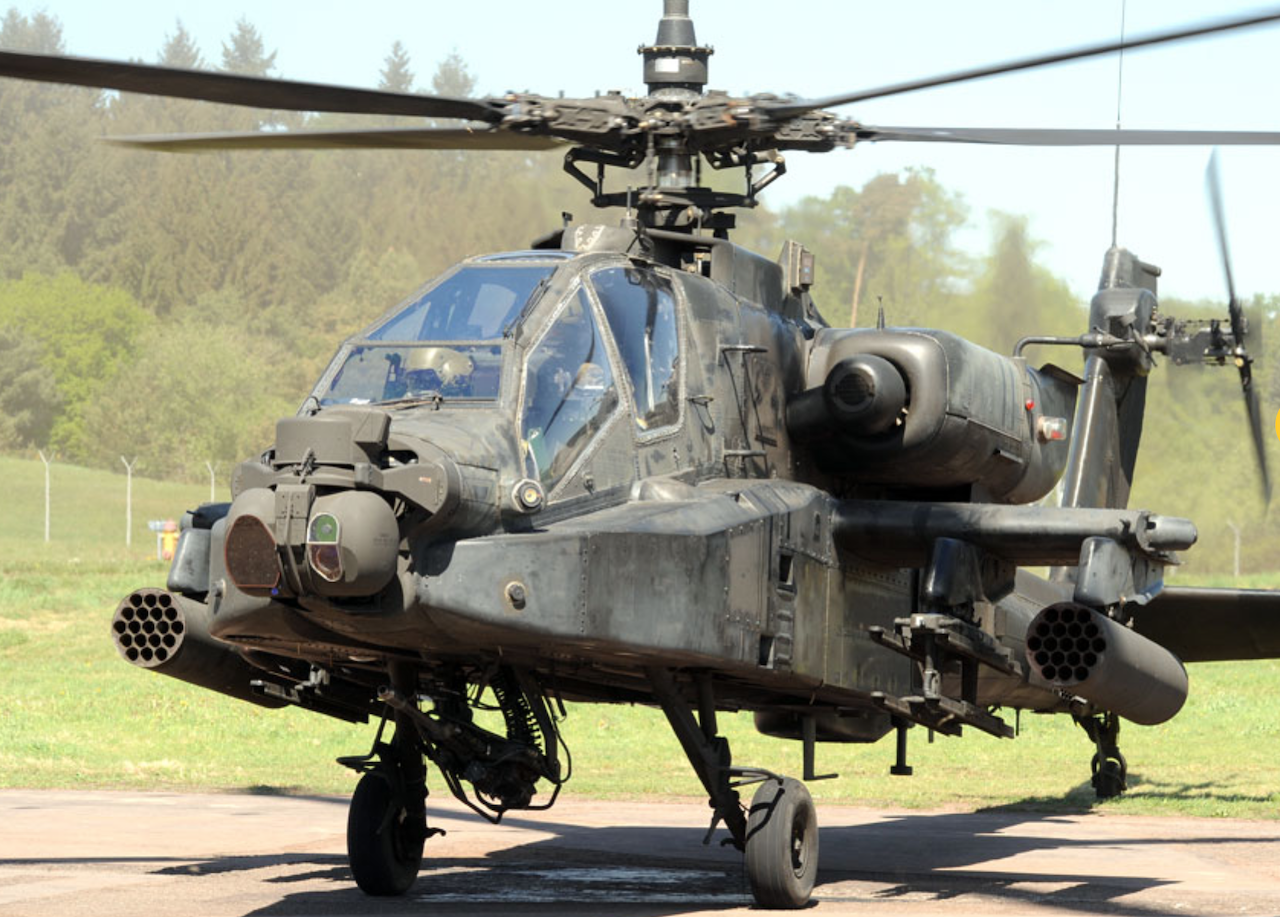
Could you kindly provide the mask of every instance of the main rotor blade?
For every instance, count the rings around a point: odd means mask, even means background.
[[[1034,56],[876,88],[814,99],[759,103],[774,118],[794,117],[810,111],[980,79],[997,75],[1042,67],[1116,52],[1183,40],[1195,37],[1280,21],[1280,9],[1243,17],[1176,29],[1139,37],[1084,46],[1076,49]]]
[[[271,109],[465,119],[496,122],[502,119],[499,102],[488,100],[409,94],[234,74],[84,58],[0,51],[0,77],[5,77]]]
[[[890,141],[1001,144],[1033,146],[1200,145],[1280,145],[1280,132],[1260,131],[1087,129],[985,128],[956,127],[940,128],[910,127],[883,127],[860,125],[853,130],[859,141]]]
[[[464,128],[406,128],[266,132],[262,131],[106,137],[105,141],[114,145],[168,152],[198,152],[224,150],[311,149],[405,149],[428,150],[549,150],[566,143],[556,138],[494,129],[468,130]]]

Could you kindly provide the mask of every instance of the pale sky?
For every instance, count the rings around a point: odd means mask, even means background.
[[[273,0],[240,6],[183,0],[59,0],[41,5],[15,0],[24,14],[44,10],[60,19],[70,54],[152,61],[179,19],[215,64],[238,18],[247,16],[278,55],[276,76],[372,87],[394,40],[405,44],[420,84],[428,84],[437,63],[454,50],[466,61],[483,95],[515,90],[582,95],[612,89],[643,93],[638,45],[653,41],[661,0],[536,4],[514,0],[375,0],[359,5],[333,0]],[[1120,32],[1120,0],[985,0],[971,4],[937,0],[792,0],[787,5],[760,0],[691,0],[699,42],[712,45],[710,89],[824,96],[1115,38]],[[788,174],[763,196],[776,209],[810,194],[824,196],[841,183],[857,187],[879,172],[927,165],[945,186],[964,195],[974,228],[959,240],[975,252],[987,248],[986,212],[995,209],[1028,215],[1045,263],[1083,296],[1093,289],[1111,233],[1112,148],[1062,150],[887,143],[821,155],[791,154]],[[1280,27],[1273,26],[1125,55],[1122,121],[1129,128],[1280,130]],[[1117,60],[1111,57],[844,107],[840,113],[869,124],[889,126],[1114,127],[1116,115]],[[1119,242],[1164,269],[1161,292],[1192,298],[1225,296],[1203,187],[1208,148],[1127,149],[1122,156]],[[1280,261],[1273,236],[1280,208],[1279,148],[1223,148],[1221,162],[1236,281],[1241,294],[1280,292]],[[1125,32],[1131,36],[1259,9],[1253,4],[1183,0],[1128,0]]]

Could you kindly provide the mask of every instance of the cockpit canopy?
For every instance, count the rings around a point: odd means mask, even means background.
[[[404,308],[373,328],[367,335],[371,341],[474,341],[500,339],[514,322],[537,287],[548,279],[555,268],[547,265],[497,265],[481,263],[464,266],[435,286],[428,289]]]
[[[411,405],[423,402],[444,405],[502,401],[515,407],[514,427],[520,446],[524,474],[539,481],[550,494],[568,476],[594,440],[622,414],[629,413],[636,438],[650,439],[675,429],[682,422],[681,337],[675,284],[665,269],[607,256],[551,252],[528,252],[494,256],[465,263],[344,344],[312,395],[321,408],[341,404]],[[507,362],[519,358],[522,366],[506,371]],[[504,378],[518,388],[503,393]],[[556,293],[552,301],[541,296],[548,288]]]
[[[549,279],[555,268],[547,264],[522,264],[518,263],[469,263],[417,295],[404,307],[385,318],[349,344],[336,372],[327,373],[316,394],[321,405],[382,403],[433,398],[495,400],[499,394],[503,356],[503,339],[534,296]]]

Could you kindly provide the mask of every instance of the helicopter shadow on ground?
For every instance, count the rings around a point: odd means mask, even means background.
[[[1264,837],[1230,837],[1207,822],[1203,837],[1088,835],[1087,827],[1066,837],[1069,818],[1091,807],[1063,810],[1063,799],[1030,799],[976,813],[903,814],[868,823],[828,824],[821,833],[822,865],[814,895],[819,902],[867,904],[904,900],[941,902],[955,900],[980,908],[986,902],[1007,906],[1148,917],[1167,912],[1167,906],[1123,899],[1130,895],[1175,884],[1161,875],[1119,874],[1114,868],[1117,847],[1139,848],[1233,844],[1280,844],[1280,828]],[[283,917],[314,912],[411,913],[426,907],[504,912],[535,906],[590,912],[606,902],[635,914],[662,915],[746,907],[752,902],[740,855],[730,848],[702,846],[702,828],[623,825],[596,828],[515,817],[503,823],[552,835],[473,857],[432,858],[429,850],[416,886],[400,903],[366,898],[352,886],[351,874],[343,859],[314,860],[315,869],[267,879],[287,884],[319,880],[333,883],[333,889],[297,891],[254,913],[263,917]],[[1171,797],[1202,795],[1205,787],[1179,786],[1160,791]],[[1034,866],[1011,863],[1015,858],[1038,854]],[[1056,804],[1056,811],[1037,811]]]
[[[740,854],[728,847],[702,845],[705,829],[627,825],[591,827],[538,818],[507,817],[501,824],[512,829],[513,845],[476,856],[432,856],[432,842],[428,840],[422,869],[415,885],[402,899],[369,898],[357,889],[345,857],[297,857],[284,872],[276,869],[264,881],[289,886],[307,883],[308,889],[287,893],[281,900],[251,913],[255,917],[288,917],[317,913],[370,914],[420,914],[426,909],[449,912],[522,913],[531,908],[595,914],[604,906],[647,917],[750,907],[753,901]],[[208,861],[199,868],[212,873],[236,866],[229,862]],[[520,843],[518,829],[539,832],[540,839]],[[332,883],[332,888],[315,890],[315,882]],[[250,868],[276,865],[265,862],[242,864]]]
[[[1225,793],[1218,791],[1217,784],[1210,781],[1195,783],[1174,783],[1148,779],[1131,773],[1128,777],[1127,799],[1140,794],[1143,799],[1164,804],[1181,804],[1210,801],[1230,805],[1252,803],[1268,807],[1274,806],[1274,796],[1270,794]],[[1027,796],[1009,803],[979,808],[977,813],[1039,813],[1050,816],[1082,815],[1107,812],[1108,801],[1098,802],[1091,783],[1082,783],[1063,795]],[[1181,814],[1180,810],[1171,810],[1170,814]],[[1199,817],[1192,811],[1186,817]],[[1280,839],[1280,826],[1276,836]]]
[[[604,908],[653,917],[750,907],[751,897],[740,854],[730,848],[701,845],[705,831],[688,817],[701,806],[691,801],[687,807],[642,807],[588,803],[595,816],[570,824],[564,811],[507,818],[495,833],[458,809],[441,811],[436,823],[450,829],[449,837],[431,841],[417,885],[400,899],[368,898],[355,887],[344,855],[291,846],[288,839],[272,853],[198,857],[166,856],[46,857],[9,859],[0,866],[122,868],[128,873],[210,880],[208,893],[220,898],[218,879],[259,887],[249,913],[274,917],[319,913],[404,914],[443,909],[450,913],[509,913],[550,909],[570,913],[599,913]],[[867,810],[820,807],[822,864],[814,897],[824,905],[867,907],[902,903],[940,909],[954,904],[967,912],[992,906],[1028,913],[1041,907],[1084,914],[1101,912],[1139,917],[1165,913],[1182,894],[1172,862],[1191,857],[1213,860],[1213,850],[1229,844],[1224,860],[1257,862],[1265,874],[1280,843],[1280,823],[1241,831],[1228,821],[1179,822],[1181,835],[1106,817],[1079,825],[1087,784],[1060,798],[1033,797],[976,813],[899,813],[877,816]],[[1171,798],[1202,798],[1212,786],[1139,784],[1143,793]],[[245,795],[296,797],[309,805],[346,809],[345,798],[304,796],[259,786]],[[270,805],[267,809],[223,812],[253,828],[253,819],[299,817]],[[309,819],[328,819],[313,809]]]

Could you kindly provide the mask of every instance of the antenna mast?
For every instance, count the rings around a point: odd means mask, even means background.
[[[1113,202],[1111,247],[1116,247],[1118,232],[1118,211],[1120,176],[1120,157],[1121,147],[1118,143],[1114,149],[1113,184]],[[1121,130],[1124,48],[1122,46],[1118,53],[1117,82],[1116,131]],[[1124,43],[1127,0],[1121,0],[1120,42]]]

